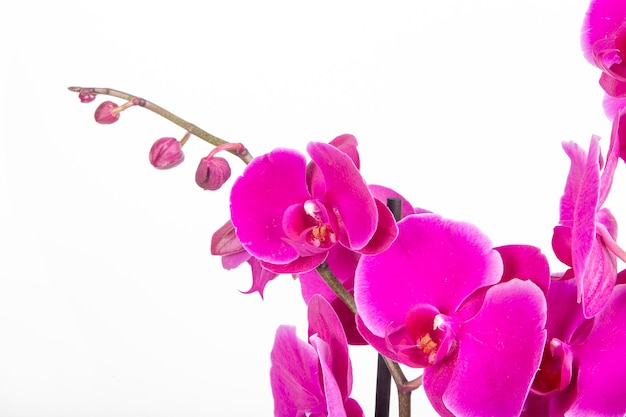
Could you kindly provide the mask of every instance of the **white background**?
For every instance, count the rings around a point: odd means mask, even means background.
[[[211,235],[228,216],[228,188],[213,193],[199,189],[193,180],[197,162],[212,149],[206,143],[192,139],[185,148],[187,162],[172,171],[156,171],[146,157],[153,141],[162,136],[183,137],[183,130],[145,110],[132,107],[114,126],[97,125],[91,117],[97,103],[83,104],[65,88],[72,85],[111,87],[147,98],[224,139],[244,142],[255,156],[282,145],[303,150],[309,140],[328,141],[342,133],[353,133],[359,139],[363,174],[367,181],[393,187],[417,206],[478,225],[496,244],[525,243],[542,247],[556,270],[562,269],[551,253],[550,240],[569,163],[560,142],[572,139],[587,148],[591,134],[601,134],[605,151],[611,127],[602,110],[599,71],[584,60],[579,47],[579,31],[586,5],[584,0],[465,1],[331,2],[274,1],[140,2],[110,0],[105,2],[9,2],[0,15],[1,81],[0,136],[0,416],[270,416],[273,408],[268,373],[270,351],[278,324],[296,324],[301,335],[306,332],[305,310],[297,282],[284,275],[267,285],[265,298],[239,294],[250,286],[249,270],[224,271],[209,251]],[[376,358],[371,348],[353,348],[355,381],[353,395],[372,417]],[[625,185],[621,166],[609,206],[619,219],[624,206],[614,194]],[[415,394],[414,415],[426,415],[422,390]],[[235,177],[244,165],[228,155]]]

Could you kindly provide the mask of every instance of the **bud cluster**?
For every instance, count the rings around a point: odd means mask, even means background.
[[[121,97],[128,96],[128,100],[121,105],[109,100],[100,103],[94,113],[94,118],[97,123],[104,124],[111,124],[118,121],[122,112],[132,106],[152,107],[154,111],[180,125],[180,119],[161,109],[157,106],[144,100],[113,90],[100,91],[101,89],[92,88],[70,87],[70,91],[77,92],[81,103],[92,103],[98,94],[106,94]],[[196,183],[203,189],[212,191],[220,189],[231,176],[231,169],[227,159],[215,155],[221,151],[228,151],[233,152],[245,160],[243,156],[247,156],[247,149],[240,143],[232,143],[219,141],[224,143],[218,145],[205,157],[201,158],[195,176]],[[173,168],[181,164],[185,159],[182,148],[193,134],[188,129],[180,140],[173,137],[162,137],[154,142],[149,152],[149,162],[156,168],[162,170]]]

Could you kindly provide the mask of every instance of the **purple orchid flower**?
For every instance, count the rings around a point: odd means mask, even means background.
[[[222,266],[228,270],[235,268],[247,261],[251,269],[253,282],[251,288],[243,293],[247,294],[257,291],[263,299],[263,292],[266,284],[279,275],[266,269],[261,265],[260,261],[252,256],[244,249],[236,235],[232,222],[229,220],[213,234],[211,242],[211,255],[222,256]]]
[[[619,153],[618,122],[614,126],[606,163],[603,167],[598,136],[593,136],[587,153],[574,142],[563,143],[563,147],[572,161],[564,192],[560,202],[559,225],[554,228],[552,244],[556,256],[572,269],[565,274],[564,278],[575,277],[578,289],[578,301],[582,303],[584,317],[592,317],[600,311],[608,299],[616,281],[617,268],[616,256],[626,260],[626,254],[615,242],[617,231],[616,220],[608,209],[602,207],[610,191]]]
[[[350,397],[352,386],[352,370],[348,352],[348,345],[341,323],[329,303],[320,295],[313,296],[308,304],[309,336],[309,344],[297,338],[295,327],[283,325],[277,331],[271,355],[272,366],[270,370],[271,386],[275,402],[274,415],[278,417],[309,416],[316,417],[334,416],[341,417],[363,417],[364,413],[358,403]]]
[[[548,295],[548,312],[547,325],[548,339],[539,371],[536,376],[522,416],[527,417],[554,417],[558,416],[579,417],[593,416],[622,417],[626,414],[626,361],[624,361],[624,347],[626,343],[626,330],[623,325],[623,319],[626,314],[626,285],[617,285],[604,308],[593,319],[585,319],[580,306],[576,301],[576,285],[572,280],[552,281]]]
[[[312,142],[306,148],[316,167],[307,169],[305,156],[295,150],[277,149],[252,161],[234,184],[231,193],[231,218],[238,237],[246,251],[261,262],[263,267],[276,273],[299,273],[309,271],[323,262],[333,245],[340,244],[359,253],[377,253],[387,248],[398,232],[392,214],[382,202],[375,199],[360,174],[352,156],[331,144]],[[352,145],[348,142],[345,147],[352,150]]]
[[[621,0],[592,0],[585,16],[582,29],[581,44],[585,58],[591,63],[602,70],[600,84],[606,93],[604,105],[606,114],[612,118],[620,108],[626,104],[626,4]]]
[[[436,411],[443,416],[466,415],[481,415],[515,416],[519,415],[539,365],[545,340],[546,303],[544,294],[531,277],[537,277],[541,283],[548,279],[547,261],[536,261],[537,253],[521,247],[505,249],[507,259],[511,259],[507,280],[501,283],[505,268],[500,253],[492,248],[491,242],[474,225],[444,219],[434,214],[417,214],[408,216],[398,223],[399,233],[394,243],[383,253],[362,257],[357,268],[355,280],[355,299],[358,311],[357,325],[366,340],[384,356],[411,367],[424,367],[423,382],[426,393]],[[512,277],[519,272],[522,279]]]

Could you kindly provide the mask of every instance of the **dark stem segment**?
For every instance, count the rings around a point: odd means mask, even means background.
[[[378,353],[377,368],[376,395],[375,406],[375,417],[389,417],[391,381],[391,374],[384,357]],[[401,199],[397,198],[388,198],[386,204],[394,216],[396,223],[401,217]]]

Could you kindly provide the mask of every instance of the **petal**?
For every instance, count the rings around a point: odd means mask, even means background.
[[[434,214],[419,214],[406,217],[398,223],[399,231],[398,237],[386,251],[374,256],[363,256],[357,267],[355,278],[355,299],[360,316],[366,326],[377,336],[384,337],[391,323],[397,326],[404,323],[406,314],[415,304],[431,304],[447,315],[451,315],[465,298],[478,288],[494,284],[501,279],[503,268],[500,256],[492,247],[490,240],[474,226],[468,223],[446,220]]]
[[[519,416],[535,373],[539,366],[545,341],[546,302],[542,292],[532,281],[513,280],[493,286],[487,291],[482,309],[476,316],[462,326],[457,336],[458,346],[456,359],[445,361],[424,370],[424,388],[429,398],[437,399],[441,396],[444,405],[455,415],[497,416]]]
[[[556,338],[571,344],[574,335],[577,330],[585,321],[580,304],[576,303],[576,283],[572,280],[551,281],[547,299],[548,309],[548,314],[546,328],[549,339]],[[580,342],[583,340],[577,340],[574,342]]]
[[[610,37],[620,26],[626,17],[626,3],[621,1],[607,0],[592,0],[585,16],[582,29],[581,44],[585,57],[590,63],[595,63],[592,51],[593,45],[600,40],[606,37]]]
[[[386,205],[386,204],[377,199],[375,199],[376,206],[378,211],[378,223],[374,234],[366,246],[359,250],[359,252],[365,255],[371,255],[379,253],[387,249],[396,238],[398,233],[398,228],[394,216]]]
[[[316,351],[319,357],[322,376],[322,382],[324,391],[326,406],[326,415],[330,416],[345,417],[346,415],[344,404],[344,398],[334,374],[330,363],[332,362],[332,354],[327,344],[316,335],[310,336],[310,342]]]
[[[244,249],[236,235],[234,227],[230,219],[212,235],[211,244],[211,254],[221,256],[235,253],[243,251]]]
[[[338,234],[341,243],[350,248],[356,250],[363,248],[372,237],[376,229],[378,221],[378,211],[374,200],[365,182],[349,156],[333,146],[322,143],[310,142],[307,147],[307,151],[322,173],[326,187],[324,196],[313,195],[317,198],[333,207],[336,211],[344,228],[342,233]]]
[[[553,230],[552,245],[553,251],[558,259],[563,263],[568,266],[572,267],[572,259],[571,226],[555,226]]]
[[[514,278],[517,278],[531,281],[541,288],[545,295],[547,295],[550,282],[550,271],[548,261],[539,248],[528,245],[508,245],[495,248],[500,254],[503,261],[504,269],[502,281],[508,281]]]
[[[232,188],[230,199],[231,218],[236,230],[237,235],[243,246],[249,253],[260,260],[272,263],[284,264],[295,260],[299,256],[293,247],[283,240],[285,234],[282,228],[282,218],[286,209],[293,204],[302,203],[310,198],[305,183],[305,157],[297,151],[285,149],[276,149],[268,154],[254,159],[246,168],[243,174],[235,182]]]
[[[274,408],[275,416],[280,417],[293,417],[301,410],[307,411],[316,409],[320,404],[324,404],[323,395],[319,382],[319,363],[317,354],[314,348],[307,343],[297,338],[295,326],[280,326],[276,332],[275,341],[271,353],[270,381],[275,404]]]
[[[310,299],[308,307],[309,336],[311,340],[316,336],[327,344],[328,354],[324,359],[320,355],[320,360],[324,362],[328,369],[334,376],[337,386],[341,393],[343,399],[347,398],[352,388],[352,378],[350,366],[350,361],[348,353],[348,346],[342,324],[331,305],[321,295],[315,295]]]
[[[255,258],[252,257],[247,261],[251,268],[253,281],[251,287],[248,291],[242,292],[245,294],[249,294],[254,292],[258,292],[262,299],[263,297],[264,288],[268,282],[272,280],[278,276],[277,274],[266,269],[262,267],[261,263]]]
[[[585,317],[589,318],[594,316],[603,308],[610,296],[617,278],[616,262],[615,255],[608,251],[600,237],[596,236],[591,252],[588,258],[582,279],[582,306]]]
[[[568,415],[577,416],[599,415],[606,416],[624,416],[626,409],[626,362],[624,358],[624,346],[626,346],[626,328],[623,324],[626,313],[626,286],[620,285],[615,288],[612,295],[604,309],[596,315],[594,325],[585,343],[575,347],[580,364],[578,379],[578,397],[572,405]]]
[[[337,137],[328,143],[337,148],[350,157],[357,170],[360,169],[360,158],[357,149],[358,144],[356,139],[353,135],[345,134]],[[325,189],[325,182],[322,174],[315,162],[311,162],[307,165],[306,172],[306,180],[312,195],[320,195],[324,193]]]

